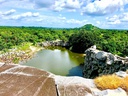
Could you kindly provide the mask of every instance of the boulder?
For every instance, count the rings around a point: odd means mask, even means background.
[[[123,78],[127,76],[128,76],[127,72],[121,71],[117,72],[115,72],[116,75],[120,77],[124,77]]]
[[[85,78],[95,78],[95,77],[107,74],[112,74],[119,71],[126,71],[128,68],[128,63],[127,65],[128,60],[127,58],[119,57],[121,56],[114,55],[110,53],[104,52],[106,51],[101,51],[96,49],[96,46],[94,46],[90,48],[85,51],[86,56],[85,57],[85,61],[83,73]]]
[[[106,60],[107,56],[107,53],[102,51],[101,52],[97,52],[96,55],[97,56],[93,58],[95,58],[102,61]]]

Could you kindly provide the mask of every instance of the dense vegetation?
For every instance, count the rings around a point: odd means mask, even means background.
[[[83,53],[85,50],[95,44],[95,46],[96,44],[98,49],[113,53],[114,54],[116,54],[122,56],[128,56],[128,31],[126,30],[112,30],[104,29],[100,29],[94,26],[90,25],[86,26],[86,25],[82,27],[78,30],[80,31],[76,33],[71,36],[70,36],[69,40],[72,52],[73,51]]]
[[[29,42],[34,44],[34,45],[40,42],[47,41],[55,40],[58,39],[66,41],[69,41],[70,47],[71,50],[75,52],[83,53],[86,49],[95,44],[97,45],[98,49],[102,50],[116,54],[123,56],[128,55],[128,31],[126,30],[111,30],[101,29],[91,25],[92,24],[88,24],[80,28],[66,29],[49,28],[39,27],[13,27],[1,26],[0,29],[0,50],[9,49],[14,47],[12,46],[15,46],[23,44],[23,42]]]
[[[14,46],[20,45],[24,43],[22,42],[29,42],[34,44],[34,45],[40,42],[45,41],[49,41],[58,39],[62,40],[67,41],[71,33],[72,34],[73,32],[75,32],[70,29],[54,29],[50,28],[36,27],[9,27],[3,26],[5,27],[0,27],[0,50],[7,49],[9,49],[13,47]]]

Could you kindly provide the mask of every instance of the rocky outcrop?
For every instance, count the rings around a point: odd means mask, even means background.
[[[113,90],[102,90],[102,91],[98,89],[97,88],[94,83],[93,79],[88,79],[80,77],[75,76],[73,77],[68,77],[55,75],[51,73],[45,71],[30,67],[18,65],[10,64],[6,64],[0,63],[0,86],[0,96],[127,96],[126,92],[122,89],[121,88]]]
[[[1,84],[0,89],[1,89],[0,92],[0,96],[57,96],[56,92],[55,83],[54,79],[52,77],[51,79],[52,75],[52,74],[45,71],[34,69],[36,68],[27,67],[18,65],[6,64],[1,64],[0,67],[0,86]]]
[[[55,78],[55,81],[57,86],[58,92],[58,96],[92,96],[92,92],[91,88],[96,88],[95,84],[94,84],[93,80],[89,79],[87,79],[80,77],[75,76],[71,77],[57,76],[53,77]]]
[[[61,40],[56,40],[54,41],[46,41],[41,43],[40,45],[44,47],[53,46],[57,46],[68,47],[69,45],[69,43]]]
[[[94,78],[101,75],[106,74],[111,74],[115,72],[122,71],[120,70],[125,71],[128,69],[128,59],[126,58],[121,57],[113,55],[113,54],[102,51],[96,49],[96,46],[92,46],[92,47],[86,50],[85,53],[86,54],[85,61],[84,72],[83,70],[84,77],[89,78]]]

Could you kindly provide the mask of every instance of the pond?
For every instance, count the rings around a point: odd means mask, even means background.
[[[80,64],[84,62],[84,58],[83,54],[74,53],[70,51],[65,48],[59,47],[48,47],[47,49],[43,49],[37,52],[34,57],[26,62],[22,63],[24,65],[35,67],[39,69],[42,69],[53,73],[57,75],[68,76],[82,76],[83,65]]]

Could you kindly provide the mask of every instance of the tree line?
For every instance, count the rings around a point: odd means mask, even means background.
[[[113,54],[117,54],[121,56],[128,56],[128,30],[115,30],[101,29],[94,26],[90,24],[89,24],[79,28],[54,28],[36,27],[27,27],[21,26],[23,27],[17,27],[1,26],[0,29],[0,51],[4,50],[5,49],[10,49],[14,47],[12,46],[17,46],[22,44],[25,42],[29,42],[34,44],[35,45],[39,43],[39,42],[56,40],[57,39],[65,41],[68,41],[70,46],[70,50],[80,53],[84,53],[85,50],[91,46],[95,44],[96,45],[98,49],[113,53]]]

